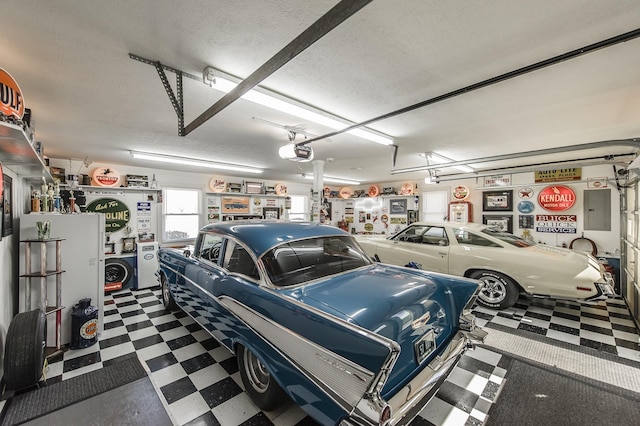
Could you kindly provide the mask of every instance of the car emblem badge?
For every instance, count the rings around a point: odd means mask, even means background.
[[[412,323],[412,328],[415,330],[424,327],[428,322],[430,318],[430,313],[428,312],[422,316],[414,321]]]

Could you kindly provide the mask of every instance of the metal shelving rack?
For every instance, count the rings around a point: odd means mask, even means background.
[[[25,244],[25,274],[19,276],[25,278],[25,312],[36,308],[32,307],[31,293],[32,279],[39,279],[40,291],[40,298],[38,307],[47,315],[55,313],[56,318],[55,341],[55,351],[50,356],[61,351],[61,329],[62,317],[61,313],[64,308],[62,305],[62,275],[65,271],[61,269],[61,242],[65,239],[59,238],[51,238],[46,240],[36,239],[31,239],[21,240],[20,242]],[[47,246],[50,242],[55,244],[55,269],[47,269]],[[39,269],[34,272],[32,268],[32,244],[39,244],[40,248],[40,262]],[[51,276],[55,276],[55,305],[49,305],[47,288],[48,280]]]

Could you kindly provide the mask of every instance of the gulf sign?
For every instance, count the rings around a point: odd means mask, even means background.
[[[0,68],[0,112],[7,116],[13,116],[19,119],[23,117],[25,108],[22,93],[17,83],[10,74],[5,71],[4,69]]]
[[[543,209],[551,211],[564,211],[569,209],[576,203],[576,196],[574,191],[569,187],[562,185],[555,185],[551,186],[548,186],[538,193],[538,203]]]

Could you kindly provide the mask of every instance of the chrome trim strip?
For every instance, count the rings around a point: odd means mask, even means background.
[[[374,377],[374,373],[355,363],[339,355],[324,348],[283,326],[274,322],[243,304],[227,296],[221,298],[221,303],[240,320],[250,328],[275,350],[291,361],[294,366],[348,412],[352,410],[357,404]]]

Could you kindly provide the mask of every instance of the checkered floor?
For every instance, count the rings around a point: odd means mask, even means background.
[[[105,328],[98,343],[85,349],[69,350],[55,358],[49,360],[47,382],[52,383],[95,370],[135,355],[141,360],[169,414],[176,425],[198,424],[207,425],[308,425],[314,423],[301,409],[291,403],[278,411],[262,412],[252,404],[244,392],[235,358],[187,315],[182,312],[169,313],[163,309],[158,288],[135,291],[126,290],[106,296],[104,310]],[[501,387],[506,371],[501,365],[502,355],[483,348],[468,352],[419,417],[414,420],[414,425],[480,425],[485,422],[487,414]]]
[[[498,324],[515,329],[523,330],[556,340],[593,349],[635,361],[640,362],[640,336],[626,305],[624,299],[608,299],[604,301],[583,303],[550,299],[533,298],[522,296],[512,308],[501,311],[497,311],[477,306],[474,310],[479,325],[484,327],[488,323]]]
[[[48,361],[47,382],[53,383],[95,370],[136,355],[144,365],[159,396],[175,425],[308,425],[314,423],[303,411],[292,403],[275,412],[261,412],[244,393],[235,358],[184,312],[169,313],[162,308],[159,289],[126,290],[106,296],[104,309],[105,327],[98,343],[84,349],[67,351]],[[610,299],[606,302],[582,303],[522,297],[513,308],[503,311],[493,311],[478,306],[474,310],[480,325],[497,324],[640,362],[639,335],[623,300]],[[413,424],[433,426],[450,425],[480,425],[485,422],[491,406],[497,399],[507,373],[507,358],[486,348],[480,347],[465,355],[457,367]]]

